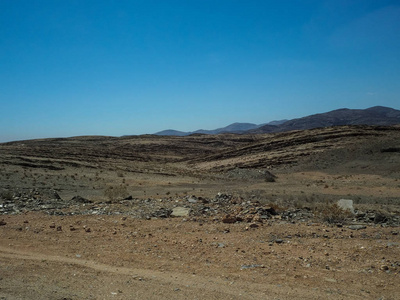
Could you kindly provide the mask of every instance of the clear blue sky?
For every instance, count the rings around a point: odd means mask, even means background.
[[[373,0],[209,0],[110,1],[60,0],[0,0],[0,141],[83,135],[119,135],[152,133],[169,128],[185,131],[222,127],[234,122],[264,123],[274,120],[293,118],[340,108],[364,108],[379,105],[400,109],[400,1]]]

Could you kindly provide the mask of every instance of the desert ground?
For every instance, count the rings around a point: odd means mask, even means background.
[[[229,134],[176,137],[147,135],[116,137],[92,136],[21,141],[0,144],[0,299],[308,299],[400,299],[400,126],[341,126],[271,134],[237,135]],[[353,209],[345,210],[336,204],[341,199],[353,200]]]

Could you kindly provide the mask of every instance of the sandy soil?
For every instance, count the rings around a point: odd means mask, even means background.
[[[5,216],[4,220],[7,224],[0,227],[1,296],[6,299],[262,299],[398,299],[400,282],[400,238],[398,228],[369,227],[356,231],[343,227],[329,226],[321,224],[288,224],[278,220],[274,220],[255,228],[246,229],[246,224],[223,224],[205,220],[195,222],[185,221],[181,218],[158,220],[140,220],[117,216],[74,216],[62,217],[48,216],[41,213],[28,213],[23,215]]]

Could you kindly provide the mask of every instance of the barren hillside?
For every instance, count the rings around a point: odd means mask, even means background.
[[[370,126],[342,126],[273,134],[247,135],[195,135],[180,137],[152,136],[128,136],[120,138],[97,136],[22,141],[0,144],[0,298],[6,299],[302,299],[395,299],[399,293],[400,247],[399,233],[400,217],[399,195],[400,185],[400,127]],[[335,205],[339,199],[352,199],[353,207],[349,212]]]

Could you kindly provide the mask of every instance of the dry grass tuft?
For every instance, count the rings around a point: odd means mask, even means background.
[[[346,222],[351,216],[351,213],[348,211],[346,211],[341,208],[336,204],[331,204],[333,205],[326,206],[322,209],[317,208],[315,214],[319,216],[323,222],[325,222],[331,224],[342,224]]]

